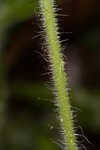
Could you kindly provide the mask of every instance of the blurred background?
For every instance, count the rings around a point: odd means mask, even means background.
[[[51,79],[52,73],[51,75],[50,69],[45,41],[45,35],[42,24],[38,1],[36,0],[0,0],[0,149],[3,150],[64,150],[64,141],[59,120],[59,116],[55,98],[53,94],[54,88]],[[100,111],[100,65],[100,4],[99,0],[76,0],[72,2],[71,0],[57,0],[57,14],[60,37],[62,45],[62,53],[64,54],[65,68],[66,72],[68,72],[69,84],[72,89],[70,93],[75,129],[77,135],[78,143],[80,150],[100,150],[100,117],[99,119]]]

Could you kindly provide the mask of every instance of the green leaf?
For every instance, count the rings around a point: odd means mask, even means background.
[[[0,26],[3,25],[3,26],[7,25],[21,21],[22,21],[31,17],[32,17],[33,14],[36,13],[37,9],[38,11],[38,2],[40,1],[36,0],[7,0],[3,1],[1,0],[0,3]]]
[[[40,83],[35,82],[37,83],[33,83],[22,81],[19,82],[18,80],[17,82],[10,85],[10,87],[12,90],[13,95],[20,96],[28,97],[28,99],[33,99],[33,98],[44,101],[51,101],[51,103],[54,99],[54,96],[52,92],[51,93],[52,86],[51,88],[48,84],[48,87],[44,85],[45,84],[38,82]]]
[[[99,117],[100,111],[100,90],[99,88],[97,92],[97,88],[95,92],[91,91],[87,90],[89,89],[79,87],[77,88],[73,88],[72,97],[73,97],[72,101],[73,99],[73,105],[80,110],[81,110],[78,114],[77,119],[78,117],[78,119],[84,128],[84,125],[86,129],[86,126],[89,130],[95,133],[96,133],[100,132],[100,121]]]

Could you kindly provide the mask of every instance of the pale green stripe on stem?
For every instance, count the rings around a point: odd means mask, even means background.
[[[48,43],[49,50],[50,56],[51,61],[52,65],[53,76],[55,83],[56,92],[59,105],[60,109],[60,114],[62,123],[64,130],[65,137],[65,141],[67,145],[67,149],[70,150],[77,150],[76,141],[75,134],[74,136],[73,126],[71,110],[70,105],[69,99],[68,92],[66,89],[66,81],[67,83],[66,75],[64,71],[64,63],[62,59],[62,54],[61,56],[60,50],[61,48],[60,43],[57,37],[57,32],[55,20],[55,15],[53,7],[53,0],[41,0],[41,7],[43,15],[44,23],[46,31]]]

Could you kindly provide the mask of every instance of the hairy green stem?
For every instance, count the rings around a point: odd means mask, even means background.
[[[67,147],[66,149],[71,150],[77,150],[76,140],[73,129],[72,115],[70,105],[69,99],[68,92],[66,89],[66,83],[67,79],[66,74],[64,70],[64,63],[62,59],[62,55],[60,52],[61,48],[60,43],[57,36],[57,32],[55,20],[55,13],[53,7],[54,1],[52,0],[41,0],[41,7],[43,16],[44,24],[47,36],[48,46],[49,48],[50,58],[52,65],[53,76],[55,83],[56,92],[59,105],[61,120],[63,127],[65,136],[65,140]]]

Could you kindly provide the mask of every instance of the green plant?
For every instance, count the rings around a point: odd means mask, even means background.
[[[0,21],[0,28],[3,27],[5,27],[12,24],[17,22],[22,21],[30,17],[34,14],[36,13],[38,6],[38,1],[36,0],[13,0],[15,1],[11,0],[7,0],[3,1],[0,1],[0,8],[1,12]]]
[[[77,150],[76,139],[74,134],[73,127],[72,115],[70,105],[68,92],[66,88],[66,83],[67,79],[66,74],[64,70],[64,64],[63,57],[61,53],[61,47],[60,43],[58,39],[57,30],[57,25],[55,17],[55,13],[53,7],[54,7],[53,4],[54,4],[53,0],[40,0],[42,13],[44,22],[44,24],[47,36],[47,43],[49,50],[49,55],[51,66],[52,71],[53,75],[53,79],[55,84],[55,88],[57,97],[57,101],[59,104],[59,108],[61,120],[61,122],[63,126],[64,131],[65,139],[66,146],[65,149],[72,150]],[[1,10],[2,17],[0,17],[0,34],[3,28],[4,31],[6,26],[21,20],[21,21],[27,18],[32,15],[34,6],[34,11],[37,5],[37,1],[35,0],[33,0],[33,3],[30,2],[32,1],[16,0],[14,1],[10,0],[6,0],[5,3],[4,3],[0,6]],[[0,80],[3,81],[4,74],[3,77],[1,76]],[[4,100],[5,98],[5,96],[1,96],[3,97]],[[1,67],[0,70],[2,70],[2,66],[0,66]],[[5,82],[3,84],[7,85],[5,83]],[[23,6],[24,6],[26,7],[23,8]],[[23,9],[23,11],[22,12],[22,7]]]
[[[51,64],[51,67],[53,75],[53,79],[55,83],[55,86],[57,98],[59,104],[59,108],[61,120],[62,125],[63,125],[65,137],[65,140],[68,150],[76,150],[77,148],[76,144],[76,140],[73,129],[72,115],[71,110],[69,99],[68,91],[66,89],[66,83],[67,79],[66,74],[64,70],[64,64],[63,57],[60,51],[61,51],[61,46],[57,36],[57,24],[55,18],[55,13],[53,8],[54,6],[54,1],[52,0],[41,0],[41,7],[43,16],[44,24],[47,36],[47,43],[49,50],[49,56]]]

